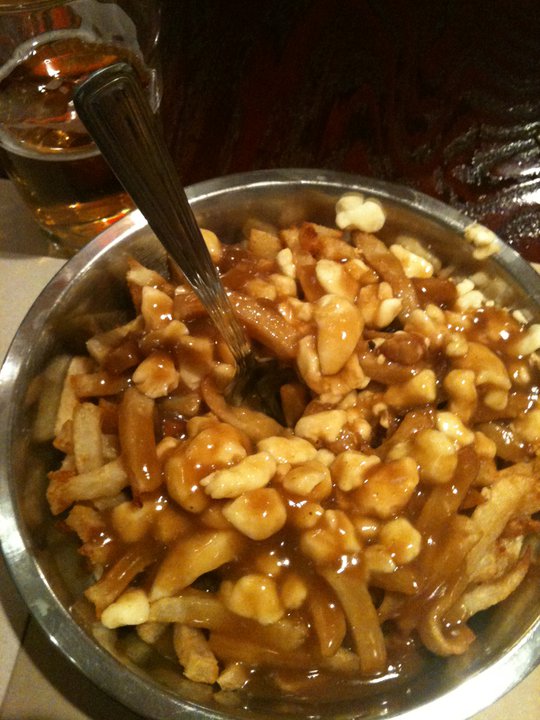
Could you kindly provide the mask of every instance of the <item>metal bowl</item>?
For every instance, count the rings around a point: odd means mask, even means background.
[[[495,701],[528,674],[540,660],[540,582],[531,574],[508,600],[491,612],[484,613],[475,627],[479,637],[464,656],[431,662],[418,676],[394,683],[367,684],[356,699],[310,705],[280,700],[248,703],[247,707],[224,707],[202,688],[182,679],[172,688],[149,676],[118,650],[93,634],[92,625],[73,605],[81,581],[70,559],[74,549],[51,540],[51,520],[45,500],[46,473],[53,459],[49,448],[32,440],[33,409],[29,401],[33,380],[56,353],[80,351],[86,336],[115,319],[127,304],[124,277],[128,255],[161,270],[164,266],[164,254],[139,212],[134,212],[95,239],[60,270],[35,302],[16,335],[1,372],[1,468],[0,509],[3,552],[14,579],[29,608],[52,642],[94,683],[133,710],[150,718],[197,717],[202,719],[233,718],[346,718],[420,720],[451,714],[454,720],[464,720]],[[221,237],[234,242],[245,223],[254,218],[283,226],[304,219],[333,224],[335,200],[346,191],[356,190],[381,199],[388,217],[382,235],[389,238],[404,230],[422,240],[462,277],[475,272],[485,294],[510,307],[521,309],[528,319],[539,318],[540,286],[537,275],[521,257],[504,244],[496,255],[480,263],[473,258],[471,245],[463,239],[463,230],[472,221],[454,210],[411,189],[344,174],[305,170],[283,170],[236,175],[198,184],[187,191],[200,224],[214,230]]]

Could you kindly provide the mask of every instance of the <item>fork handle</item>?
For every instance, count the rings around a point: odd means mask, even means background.
[[[177,262],[188,281],[207,310],[212,320],[230,348],[238,364],[242,365],[251,348],[243,328],[235,316],[217,271],[213,263],[166,145],[160,128],[152,112],[143,89],[132,67],[125,63],[116,63],[91,74],[76,90],[74,96],[75,109],[107,162],[146,219],[149,226],[173,259]]]

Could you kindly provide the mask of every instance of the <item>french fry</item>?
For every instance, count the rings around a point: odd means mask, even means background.
[[[254,256],[267,259],[274,259],[282,246],[279,237],[273,233],[263,229],[255,227],[250,229],[248,239],[248,248]]]
[[[415,595],[419,588],[419,582],[417,572],[412,568],[408,566],[401,566],[391,573],[372,572],[370,579],[370,584],[374,587],[380,588],[390,592],[394,592],[409,596]]]
[[[481,534],[481,538],[469,554],[467,558],[467,573],[470,579],[474,581],[476,574],[481,567],[483,558],[490,547],[501,534],[512,517],[520,511],[523,500],[537,482],[533,470],[533,465],[529,463],[521,463],[500,471],[498,480],[489,488],[484,491],[488,497],[487,501],[476,508],[472,516],[472,520],[477,531]]]
[[[362,674],[369,675],[384,671],[386,664],[387,651],[379,620],[365,580],[357,568],[349,568],[344,572],[337,573],[336,570],[323,568],[318,570],[337,595],[343,609],[359,660]]]
[[[202,531],[194,532],[190,537],[180,537],[169,549],[159,567],[150,592],[150,601],[174,595],[190,585],[198,578],[204,574],[216,569],[222,565],[233,560],[239,552],[243,544],[243,540],[239,534],[232,530],[214,531]]]
[[[310,253],[303,251],[299,248],[293,251],[293,255],[295,262],[297,279],[303,295],[310,302],[315,302],[321,298],[324,294],[324,290],[318,280],[316,274],[316,262]]]
[[[86,346],[89,353],[97,362],[103,363],[113,348],[117,347],[129,337],[137,335],[141,333],[144,327],[144,322],[142,316],[138,315],[136,318],[123,325],[114,328],[106,332],[94,336],[87,341]]]
[[[148,599],[145,592],[140,588],[128,588],[112,603],[105,608],[101,615],[101,621],[104,626],[112,629],[125,626],[135,626],[148,621],[149,606]]]
[[[267,347],[279,358],[285,360],[295,360],[298,348],[299,333],[293,325],[288,323],[276,311],[271,309],[254,299],[237,292],[230,292],[229,296],[235,313],[253,338]]]
[[[118,346],[112,349],[107,355],[102,362],[103,368],[114,375],[119,375],[137,366],[142,359],[142,355],[139,344],[135,338],[128,338]]]
[[[137,625],[136,631],[138,636],[146,643],[153,645],[159,641],[166,632],[168,627],[168,623],[165,623],[149,620],[147,622]]]
[[[217,390],[211,379],[206,377],[201,384],[201,390],[203,398],[213,413],[221,420],[244,432],[249,438],[255,442],[270,436],[283,434],[285,429],[273,419],[263,413],[242,406],[236,407],[227,403],[222,393]]]
[[[75,504],[70,511],[66,519],[66,525],[78,535],[82,543],[79,549],[79,553],[88,559],[94,567],[99,565],[104,567],[111,559],[114,549],[110,543],[103,541],[107,534],[107,526],[100,512],[94,508],[83,504]]]
[[[446,622],[457,623],[463,623],[477,613],[503,601],[519,586],[527,574],[531,561],[531,553],[529,548],[509,571],[502,576],[492,580],[475,585],[464,593],[458,602],[445,616]]]
[[[106,371],[99,371],[97,372],[85,373],[73,375],[72,380],[73,387],[76,395],[79,399],[117,395],[128,387],[128,382],[126,378],[112,374]]]
[[[540,482],[535,482],[529,489],[523,499],[521,510],[522,514],[526,517],[540,513]],[[532,464],[532,472],[535,477],[540,477],[540,458],[536,458]]]
[[[321,663],[321,667],[329,670],[333,672],[337,672],[345,674],[351,674],[356,677],[360,672],[360,660],[357,654],[350,650],[344,647],[340,647],[335,654],[329,657],[325,657]]]
[[[173,625],[166,623],[160,623],[149,621],[136,626],[135,630],[138,637],[160,655],[169,660],[174,659],[175,655],[172,634],[173,636]]]
[[[122,594],[134,579],[150,565],[155,562],[156,550],[156,544],[146,541],[128,547],[127,551],[110,567],[100,580],[86,590],[84,594],[94,605],[98,619],[104,610]]]
[[[448,536],[442,542],[433,564],[435,571],[431,571],[427,581],[416,600],[412,599],[403,605],[399,623],[401,627],[405,627],[407,622],[416,616],[416,624],[422,642],[429,650],[443,657],[464,653],[475,638],[474,633],[464,624],[448,625],[446,613],[458,600],[467,586],[468,578],[464,570],[467,554],[479,539],[470,519],[465,516],[456,515],[449,524]],[[414,608],[411,616],[410,608]]]
[[[289,668],[294,669],[313,667],[314,661],[312,653],[306,650],[300,650],[282,652],[255,642],[250,639],[217,632],[211,632],[209,638],[209,646],[219,660],[227,662],[236,661],[246,664],[251,667],[264,666]]]
[[[335,596],[321,584],[310,591],[308,605],[314,631],[317,637],[320,651],[323,657],[332,657],[342,645],[347,629],[346,619],[341,605],[335,601]]]
[[[202,632],[199,630],[179,624],[175,624],[173,634],[173,641],[176,654],[187,678],[196,682],[211,684],[217,681],[219,674],[218,662]]]
[[[458,583],[462,591],[467,586],[469,579],[464,570],[468,554],[479,540],[480,532],[469,517],[457,514],[446,520],[446,532],[438,537],[430,552],[425,551],[418,557],[418,573],[419,587],[416,594],[408,598],[401,609],[399,623],[406,631],[410,630],[435,607],[441,610],[439,603],[441,596],[448,597],[451,592],[457,592]]]
[[[237,662],[231,662],[226,664],[224,668],[217,679],[218,684],[222,690],[239,690],[245,685],[249,678],[250,670],[245,664]]]
[[[204,317],[206,314],[206,310],[197,296],[194,291],[184,288],[182,292],[175,294],[173,302],[173,316],[175,320],[184,321],[188,321],[197,318]]]
[[[66,523],[79,537],[84,544],[93,538],[105,532],[106,528],[105,520],[97,510],[87,505],[79,504],[75,504],[66,519]]]
[[[32,431],[34,442],[44,442],[51,441],[61,428],[64,421],[70,417],[66,416],[61,422],[57,420],[63,392],[65,379],[71,359],[69,355],[61,355],[56,357],[50,362],[41,375],[39,380],[40,390],[38,405]]]
[[[445,533],[448,520],[456,513],[470,486],[474,481],[478,471],[479,465],[478,459],[473,447],[469,445],[461,448],[458,454],[458,463],[452,481],[435,487],[431,491],[429,497],[423,507],[416,524],[417,529],[423,534],[425,538],[438,536]]]
[[[262,625],[259,623],[247,620],[244,625],[240,623],[240,627],[245,627],[246,636],[252,638],[254,642],[259,642],[267,647],[275,649],[281,652],[289,652],[299,650],[304,644],[308,638],[309,632],[308,621],[302,618],[285,617],[269,625]]]
[[[77,475],[72,471],[57,471],[49,474],[50,482],[47,491],[47,498],[52,512],[56,515],[64,511],[73,503],[77,501],[92,500],[104,497],[113,497],[119,494],[128,484],[128,478],[121,459],[115,459],[109,463],[89,472]]]
[[[104,464],[101,428],[101,415],[100,408],[92,403],[83,403],[75,407],[73,415],[73,451],[77,472],[80,474],[96,470]]]
[[[400,443],[407,441],[413,434],[422,430],[434,427],[434,413],[432,408],[421,408],[407,412],[395,430],[376,450],[378,456],[384,459],[390,450]]]
[[[280,389],[280,398],[283,409],[283,413],[287,427],[294,427],[304,412],[308,402],[308,394],[306,389],[301,383],[285,383]]]
[[[120,446],[125,467],[133,493],[135,498],[139,498],[142,493],[156,490],[162,483],[161,467],[156,452],[156,443],[154,431],[154,401],[141,393],[135,388],[128,388],[123,395],[118,412]]]
[[[128,263],[128,269],[126,277],[127,282],[134,306],[139,312],[142,299],[142,288],[148,286],[157,288],[168,294],[172,297],[174,294],[174,286],[169,282],[159,273],[143,265],[133,258],[129,258]]]
[[[73,456],[73,420],[70,419],[65,422],[58,433],[57,432],[53,441],[53,446],[58,450],[62,452],[67,456]]]
[[[471,629],[465,624],[458,624],[452,627],[452,633],[448,632],[443,619],[436,610],[433,610],[422,617],[418,630],[422,643],[432,652],[442,657],[463,654],[474,640],[475,636]]]
[[[150,621],[165,623],[178,623],[208,629],[223,629],[235,617],[223,604],[215,594],[206,593],[201,591],[190,590],[171,597],[163,597],[151,603],[150,610]]]
[[[102,422],[102,429],[105,434],[116,437],[118,432],[118,404],[114,399],[106,398],[100,398],[97,405],[101,408]]]
[[[367,233],[357,232],[352,235],[354,243],[362,252],[368,264],[379,274],[382,279],[390,284],[395,295],[401,299],[403,304],[403,312],[406,316],[419,307],[419,303],[414,285],[406,275],[400,262],[389,250],[384,243],[374,235]]]
[[[72,381],[73,377],[80,374],[92,372],[95,368],[95,364],[90,357],[79,356],[75,356],[70,361],[65,378],[55,423],[55,435],[58,435],[65,422],[72,420],[75,409],[80,401],[76,394]]]
[[[506,537],[508,524],[502,534],[506,536],[498,538],[489,548],[475,566],[474,572],[474,576],[471,580],[471,584],[480,584],[490,582],[503,576],[508,573],[511,568],[515,566],[522,554],[525,539],[523,535],[515,537]]]
[[[360,344],[358,357],[360,365],[365,373],[370,379],[390,386],[395,384],[405,382],[415,375],[422,366],[404,365],[388,359],[381,353],[374,350],[370,349],[368,342],[361,341]]]
[[[308,629],[304,623],[287,618],[278,621],[267,626],[262,626],[258,623],[239,617],[226,608],[219,596],[210,593],[189,589],[175,596],[161,598],[151,603],[149,619],[154,622],[165,623],[178,623],[192,627],[221,632],[227,632],[227,628],[236,627],[244,635],[278,650],[295,650],[307,639]]]

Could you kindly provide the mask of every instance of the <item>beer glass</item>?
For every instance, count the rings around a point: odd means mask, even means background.
[[[159,0],[0,0],[0,162],[47,235],[51,254],[68,258],[102,230],[131,210],[134,206],[104,161],[75,112],[72,100],[74,88],[91,72],[117,61],[127,61],[135,67],[148,93],[152,108],[158,109],[161,94],[157,47],[160,15]]]

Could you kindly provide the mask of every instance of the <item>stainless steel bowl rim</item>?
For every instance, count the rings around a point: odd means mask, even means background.
[[[8,479],[10,473],[9,456],[13,440],[11,399],[21,365],[27,351],[28,341],[42,324],[55,301],[92,260],[94,264],[112,246],[147,225],[139,210],[135,211],[100,235],[66,263],[37,298],[19,328],[8,352],[0,374],[0,422],[3,429],[0,448],[0,513],[2,550],[9,570],[28,608],[50,639],[76,666],[98,686],[136,712],[151,718],[179,718],[196,716],[206,720],[231,717],[227,712],[214,711],[189,703],[155,683],[129,670],[89,638],[85,631],[78,626],[55,596],[29,550],[29,539],[20,522]],[[315,189],[362,192],[399,203],[438,221],[460,234],[473,221],[456,210],[414,189],[345,173],[306,169],[283,169],[236,174],[199,183],[186,188],[189,201],[198,202],[246,187],[292,185]],[[413,709],[383,716],[402,720],[430,720],[434,717],[465,720],[494,702],[522,680],[540,661],[540,617],[503,657],[470,677],[449,692]],[[540,288],[536,274],[516,252],[504,244],[497,258],[509,274],[526,287],[532,299],[540,307]],[[147,692],[153,683],[158,693]]]

